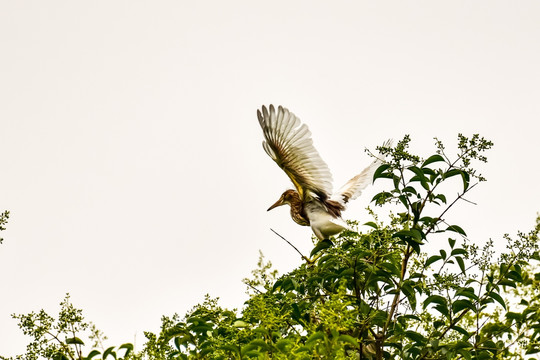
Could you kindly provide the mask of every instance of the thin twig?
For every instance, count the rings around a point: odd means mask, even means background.
[[[478,205],[478,204],[472,201],[468,200],[463,197],[462,196],[462,200],[463,200],[473,205]]]
[[[243,283],[246,285],[250,288],[258,293],[258,294],[262,294],[262,291],[261,291],[255,287],[248,283]]]
[[[281,235],[271,228],[269,229],[273,232],[286,242],[292,247],[300,254],[303,259],[308,260],[294,245]]]

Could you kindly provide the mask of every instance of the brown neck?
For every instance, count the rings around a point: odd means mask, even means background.
[[[291,208],[290,213],[293,220],[300,225],[305,226],[309,226],[309,221],[306,216],[303,207],[303,203],[298,193],[294,191],[294,195],[290,197],[289,202]]]

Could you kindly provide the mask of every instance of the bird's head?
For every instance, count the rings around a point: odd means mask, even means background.
[[[285,204],[291,204],[294,198],[300,200],[298,194],[295,190],[289,189],[284,192],[276,203],[275,203],[268,208],[267,211],[269,211],[279,206],[281,206]]]

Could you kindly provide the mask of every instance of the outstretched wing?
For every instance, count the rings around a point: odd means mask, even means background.
[[[326,200],[332,192],[332,177],[328,167],[314,147],[308,127],[304,124],[291,112],[285,108],[279,106],[276,113],[274,106],[270,105],[268,110],[264,105],[257,113],[258,119],[264,134],[263,148],[270,157],[282,168],[292,181],[301,197],[305,198],[310,192],[317,194],[322,200]]]
[[[359,174],[355,176],[339,189],[338,192],[332,195],[331,199],[338,202],[344,206],[349,200],[353,200],[360,196],[363,190],[372,182],[374,173],[379,166],[383,164],[384,158],[377,158]],[[388,147],[392,145],[392,140],[387,140],[383,145],[383,147]]]

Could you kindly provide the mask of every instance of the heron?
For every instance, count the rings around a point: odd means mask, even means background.
[[[264,135],[263,146],[265,151],[289,177],[295,188],[286,190],[276,202],[268,208],[268,211],[286,204],[290,206],[290,215],[297,224],[311,227],[312,231],[319,240],[324,240],[347,229],[347,225],[340,215],[349,201],[357,198],[372,180],[376,169],[381,165],[383,160],[376,158],[368,167],[345,183],[337,192],[332,193],[332,175],[327,165],[322,159],[313,145],[311,133],[306,124],[301,123],[298,117],[286,108],[278,106],[277,111],[271,104],[268,109],[263,105],[261,110],[257,110],[258,119]],[[387,141],[383,146],[388,146],[391,142]]]

